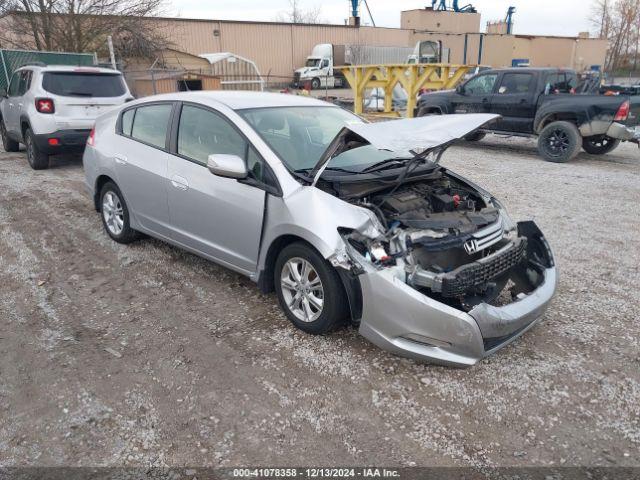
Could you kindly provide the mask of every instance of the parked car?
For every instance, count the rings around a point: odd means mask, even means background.
[[[496,115],[456,115],[367,123],[337,106],[306,97],[253,92],[189,92],[147,97],[99,117],[84,154],[86,186],[108,234],[116,242],[129,243],[146,233],[251,277],[265,293],[275,290],[284,313],[295,326],[311,334],[325,334],[347,319],[357,325],[361,334],[379,346],[401,355],[453,365],[471,365],[502,347],[538,323],[557,288],[553,255],[542,233],[533,222],[514,223],[496,197],[437,163],[451,143],[496,119]]]
[[[459,113],[495,113],[501,115],[500,119],[466,139],[472,141],[480,140],[489,132],[513,135],[538,137],[538,151],[545,160],[556,162],[565,162],[577,155],[581,146],[587,153],[599,155],[609,153],[623,141],[639,142],[636,132],[640,116],[640,97],[622,95],[613,97],[594,94],[573,94],[577,85],[577,75],[571,70],[544,68],[514,68],[485,71],[463,83],[454,90],[428,93],[421,96],[418,105],[418,116]]]
[[[89,134],[97,117],[111,108],[118,106],[133,98],[120,72],[106,68],[31,65],[20,68],[13,73],[7,91],[0,92],[0,133],[5,151],[13,152],[18,151],[20,142],[25,145],[29,164],[34,169],[46,169],[49,165],[49,155],[68,153],[79,153],[83,151]]]

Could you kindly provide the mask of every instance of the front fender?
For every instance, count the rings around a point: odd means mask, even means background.
[[[324,258],[328,259],[343,249],[344,242],[338,232],[338,228],[343,228],[363,230],[372,220],[365,209],[350,204],[312,186],[303,186],[287,197],[277,197],[269,196],[258,265],[258,272],[264,269],[269,248],[278,238],[287,235],[296,236],[310,243]]]

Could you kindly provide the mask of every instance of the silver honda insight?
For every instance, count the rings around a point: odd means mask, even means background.
[[[275,291],[284,313],[295,326],[311,334],[325,334],[343,322],[351,322],[369,341],[396,354],[448,365],[469,366],[504,346],[539,322],[556,290],[556,270],[551,250],[539,228],[532,221],[514,223],[496,197],[439,164],[443,152],[454,142],[497,118],[489,114],[435,116],[370,123],[332,104],[300,96],[250,92],[191,92],[154,96],[135,101],[99,117],[84,154],[86,185],[109,236],[118,243],[130,243],[143,232],[251,277],[263,292]]]

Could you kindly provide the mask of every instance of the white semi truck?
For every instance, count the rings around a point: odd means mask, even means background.
[[[313,89],[324,88],[340,88],[348,85],[345,79],[335,67],[344,65],[398,64],[407,62],[407,58],[413,54],[414,49],[410,47],[355,45],[318,44],[313,49],[311,54],[306,58],[305,66],[294,71],[294,86],[299,87],[307,85]]]

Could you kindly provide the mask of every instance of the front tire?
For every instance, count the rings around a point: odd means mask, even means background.
[[[9,136],[5,126],[4,121],[0,119],[0,136],[2,140],[3,148],[6,152],[19,152],[19,142],[12,140]]]
[[[133,242],[139,238],[139,233],[131,228],[130,223],[130,217],[128,207],[121,192],[115,183],[111,182],[107,182],[101,189],[100,198],[100,212],[103,225],[108,235],[115,241],[119,243],[126,244]]]
[[[594,155],[601,155],[606,154],[612,151],[619,146],[621,140],[615,139],[604,135],[602,136],[596,136],[584,138],[582,144],[582,148],[588,153]]]
[[[319,78],[313,78],[311,84],[311,86],[312,90],[316,90],[320,88],[321,87],[321,83]]]
[[[547,161],[558,163],[566,163],[577,155],[582,144],[581,136],[577,127],[572,123],[565,121],[555,121],[544,127],[538,139],[538,150],[540,155]]]
[[[35,141],[34,135],[30,128],[27,128],[24,135],[24,139],[26,148],[28,162],[32,169],[37,170],[47,169],[49,166],[49,155],[40,151]]]
[[[280,305],[285,314],[296,327],[308,333],[317,335],[328,333],[344,321],[348,314],[347,299],[340,279],[333,267],[312,248],[303,242],[296,242],[285,247],[280,253],[276,261],[274,272],[274,280],[276,291]]]

